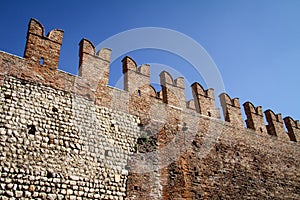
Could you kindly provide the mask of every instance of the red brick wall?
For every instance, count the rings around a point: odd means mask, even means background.
[[[96,104],[130,113],[140,118],[140,129],[146,133],[145,140],[137,143],[137,151],[141,152],[140,156],[147,155],[151,152],[156,161],[154,168],[146,173],[137,173],[139,165],[135,165],[136,160],[130,160],[128,166],[131,167],[127,183],[127,198],[132,199],[206,199],[259,198],[300,199],[300,189],[299,142],[299,122],[289,117],[284,119],[288,132],[284,128],[283,120],[271,111],[266,111],[267,127],[264,122],[264,116],[261,107],[255,107],[250,101],[244,104],[247,128],[243,127],[240,105],[238,100],[232,99],[226,94],[220,97],[226,122],[221,120],[219,111],[215,106],[214,89],[204,90],[200,84],[196,83],[192,85],[194,100],[187,103],[184,96],[184,80],[180,78],[174,80],[168,72],[161,72],[161,79],[162,91],[158,92],[150,85],[150,65],[142,65],[139,69],[133,59],[126,56],[123,60],[124,83],[125,91],[108,86],[110,58],[110,49],[103,49],[96,54],[94,44],[84,38],[80,43],[79,58],[79,77],[58,70],[59,55],[62,42],[63,30],[54,30],[44,37],[44,27],[36,20],[30,20],[25,51],[23,59],[0,51],[0,84],[3,84],[3,77],[11,76],[81,95],[93,100]],[[44,63],[40,64],[40,58],[44,58]]]

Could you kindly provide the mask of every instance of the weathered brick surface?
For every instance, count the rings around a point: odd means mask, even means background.
[[[243,104],[245,111],[245,113],[247,117],[246,122],[247,128],[255,130],[258,133],[265,135],[267,134],[267,130],[266,126],[264,122],[264,118],[262,110],[262,107],[260,106],[255,107],[251,102],[246,102]]]
[[[186,102],[184,95],[184,78],[174,79],[167,71],[160,74],[162,90],[158,92],[150,85],[150,65],[138,66],[132,58],[126,57],[122,60],[125,91],[108,86],[110,58],[110,49],[103,49],[96,53],[94,45],[84,38],[79,45],[79,77],[58,70],[59,53],[62,42],[63,31],[54,30],[44,37],[44,27],[36,20],[30,20],[24,58],[0,52],[0,171],[0,199],[300,199],[299,122],[289,117],[283,119],[269,110],[265,112],[267,127],[264,121],[264,114],[261,107],[256,107],[250,102],[244,103],[247,128],[243,124],[239,100],[232,99],[226,94],[220,95],[225,121],[221,121],[219,111],[216,107],[213,89],[205,90],[198,82],[192,85],[194,99]],[[42,57],[45,63],[39,63]],[[287,129],[286,133],[283,120]]]
[[[238,98],[231,99],[228,94],[224,93],[223,93],[219,96],[220,98],[220,100],[224,115],[224,117],[225,121],[229,122],[233,125],[238,128],[244,128],[244,125],[241,112],[240,103]]]
[[[60,55],[60,48],[62,44],[63,32],[62,30],[53,30],[49,32],[47,36],[44,36],[44,28],[36,19],[31,19],[28,28],[26,46],[24,54],[24,58],[30,59],[33,65],[41,65],[54,70],[58,68],[58,64]]]
[[[202,86],[198,83],[194,83],[193,85],[192,83],[192,90],[195,102],[196,110],[201,114],[212,117],[219,118],[221,118],[220,117],[219,108],[218,110],[215,106],[214,89],[210,88],[211,89],[204,90]]]
[[[285,132],[284,127],[283,120],[281,114],[276,114],[272,111],[270,110],[266,110],[265,113],[266,119],[268,123],[267,128],[268,133],[271,135],[276,135],[278,139],[285,140],[283,141],[287,141],[290,139],[287,133]]]
[[[285,117],[284,119],[285,125],[288,131],[289,132],[287,132],[289,136],[291,141],[296,141],[294,142],[300,141],[300,125],[299,120],[295,120],[290,117]]]

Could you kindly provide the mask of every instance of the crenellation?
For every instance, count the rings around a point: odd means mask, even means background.
[[[150,78],[150,65],[148,64],[142,64],[139,68],[138,66],[137,72],[138,72],[146,76],[149,76]]]
[[[125,56],[122,60],[123,68],[123,74],[125,74],[129,71],[127,70],[137,71],[137,65],[135,61],[131,58],[129,56]]]
[[[37,20],[33,18],[31,18],[28,26],[28,33],[30,33],[40,36],[42,36],[43,38],[44,34],[44,26]]]
[[[50,40],[59,44],[62,45],[64,31],[59,29],[56,29],[52,30],[48,33],[46,37],[50,39]]]
[[[174,82],[175,86],[180,87],[178,88],[183,88],[184,90],[185,87],[184,82],[184,78],[183,77],[179,77],[175,79]]]
[[[168,72],[166,71],[162,71],[160,74],[160,81],[162,85],[166,85],[167,84],[171,85],[175,85],[172,75]]]
[[[58,66],[60,54],[60,48],[61,48],[64,31],[58,29],[50,31],[46,38],[44,35],[44,27],[35,19],[31,19],[28,26],[27,38],[25,50],[24,54],[24,58],[25,58],[33,64],[37,66],[46,67],[50,69],[54,70],[58,69]]]
[[[110,63],[111,59],[111,52],[112,50],[108,48],[103,48],[101,49],[95,54],[104,60]]]
[[[82,79],[77,78],[74,87],[77,90],[76,93],[80,93],[84,90],[81,88],[85,88],[85,95],[88,95],[91,99],[96,99],[97,94],[96,91],[99,90],[104,91],[103,87],[104,89],[108,85],[109,79],[109,75],[110,59],[109,61],[111,50],[109,49],[102,49],[96,54],[95,48],[92,42],[86,39],[82,39],[79,44],[79,67],[78,74]]]
[[[186,108],[186,102],[184,90],[184,80],[182,77],[178,77],[175,82],[173,78],[168,72],[164,71],[162,71],[159,76],[160,76],[160,83],[162,87],[162,90],[163,102],[167,104],[181,108]]]
[[[262,107],[260,106],[255,107],[251,102],[246,102],[242,105],[244,106],[245,113],[247,117],[246,122],[247,128],[255,130],[257,133],[262,134],[266,134],[268,133],[266,127],[264,120],[263,112],[262,111]]]
[[[281,114],[276,114],[271,110],[269,109],[264,112],[266,117],[267,123],[268,121],[267,130],[269,135],[277,136],[279,140],[288,141],[290,140],[287,133],[286,132],[284,128],[284,126]]]
[[[124,85],[124,90],[129,92],[129,95],[137,95],[139,96],[143,94],[143,95],[156,96],[156,92],[153,87],[150,87],[150,65],[146,64],[141,65],[138,69],[136,62],[131,58],[127,56],[123,58],[122,63],[123,67]]]
[[[96,55],[95,50],[95,48],[93,44],[93,43],[86,39],[82,39],[79,44],[79,70],[78,74],[83,77],[88,76],[88,74],[93,72],[102,73],[102,71],[106,72],[106,75],[109,75],[109,70],[110,58],[111,50],[107,48],[104,48],[98,51]],[[97,76],[100,80],[105,77],[99,76],[101,77]],[[105,85],[109,84],[108,83],[108,77],[106,77],[107,81]],[[92,68],[94,67],[95,69]]]
[[[231,99],[229,95],[225,93],[223,93],[219,95],[220,100],[223,111],[225,121],[229,122],[234,126],[241,129],[244,128],[244,125],[241,112],[240,103],[238,98],[235,98]]]
[[[299,199],[299,151],[300,129],[299,121],[288,117],[284,118],[270,110],[264,111],[268,125],[265,125],[262,108],[249,102],[243,104],[247,118],[246,122],[248,130],[244,128],[239,99],[230,97],[226,92],[219,95],[226,124],[221,120],[219,110],[215,104],[214,90],[210,88],[206,90],[197,82],[191,86],[194,98],[186,102],[184,80],[181,76],[175,79],[166,71],[161,72],[160,77],[162,90],[157,92],[150,84],[150,65],[144,63],[140,66],[131,58],[127,56],[121,61],[124,75],[124,91],[108,85],[111,49],[103,48],[96,53],[94,43],[84,38],[79,44],[79,65],[78,76],[72,75],[57,69],[63,34],[62,30],[52,30],[45,37],[43,24],[32,18],[29,24],[24,59],[4,52],[0,52],[0,150],[0,196],[4,199],[162,199],[225,199],[278,198]],[[142,172],[149,155],[153,163],[153,171]],[[278,140],[266,137],[268,134],[277,136]],[[142,158],[141,164],[136,158]],[[287,130],[287,134],[284,128],[283,120]]]
[[[290,117],[286,117],[283,119],[286,127],[288,131],[287,133],[289,136],[290,140],[295,142],[300,141],[300,127],[299,120],[294,120],[294,119]]]
[[[86,53],[87,54],[93,55],[93,57],[96,53],[95,52],[95,48],[94,44],[90,41],[84,38],[80,41],[79,46],[80,46],[79,57],[82,58],[82,54]]]
[[[220,118],[220,113],[218,108],[216,108],[215,103],[214,93],[214,89],[210,88],[206,90],[204,90],[204,88],[199,83],[195,82],[191,86],[194,98],[196,110],[199,113],[207,116],[216,118]]]

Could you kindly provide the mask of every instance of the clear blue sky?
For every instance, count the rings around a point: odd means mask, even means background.
[[[96,45],[110,36],[126,30],[141,27],[162,27],[172,29],[185,34],[194,39],[206,49],[216,64],[222,76],[227,93],[232,97],[239,97],[242,104],[248,100],[257,105],[261,105],[263,110],[271,109],[276,113],[282,113],[283,117],[290,115],[295,119],[300,119],[300,95],[299,91],[300,79],[300,0],[209,0],[203,1],[199,0],[191,1],[167,0],[133,0],[61,1],[12,1],[2,0],[0,6],[0,23],[1,27],[0,38],[0,49],[23,57],[27,26],[30,18],[37,18],[45,27],[47,32],[55,28],[63,29],[65,33],[61,52],[60,69],[76,74],[78,66],[78,42],[84,37],[90,40]],[[173,67],[179,70],[187,63],[163,52],[147,50],[140,52],[133,52],[129,54],[140,64],[145,63],[162,63]],[[120,59],[112,64],[115,72],[111,76],[117,76],[121,71]],[[200,78],[199,82],[205,85]]]

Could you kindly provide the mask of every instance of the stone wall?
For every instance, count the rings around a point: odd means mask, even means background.
[[[95,199],[123,199],[125,196],[128,171],[126,170],[127,158],[134,149],[139,132],[138,121],[137,117],[103,107],[91,105],[89,100],[79,97],[74,97],[69,93],[7,76],[1,88],[1,122],[0,126],[1,138],[1,179],[1,185],[0,194],[4,200],[10,197],[36,199],[79,199],[76,197]]]
[[[270,199],[300,199],[300,170],[299,154],[300,126],[298,121],[288,117],[284,118],[270,110],[263,112],[262,107],[254,106],[250,101],[243,104],[246,117],[246,128],[242,116],[242,110],[238,98],[232,98],[227,94],[219,94],[225,121],[220,118],[220,111],[215,105],[214,89],[205,89],[198,83],[191,84],[194,99],[187,102],[184,95],[184,79],[180,77],[175,79],[167,72],[163,71],[160,75],[162,90],[157,92],[150,84],[150,65],[138,65],[131,57],[125,57],[122,61],[124,77],[124,91],[108,86],[111,49],[101,49],[98,53],[90,41],[83,39],[79,45],[79,77],[58,70],[59,53],[62,42],[63,30],[53,30],[45,37],[43,25],[33,18],[29,24],[24,58],[0,51],[0,149],[0,195],[1,199],[231,199]]]

